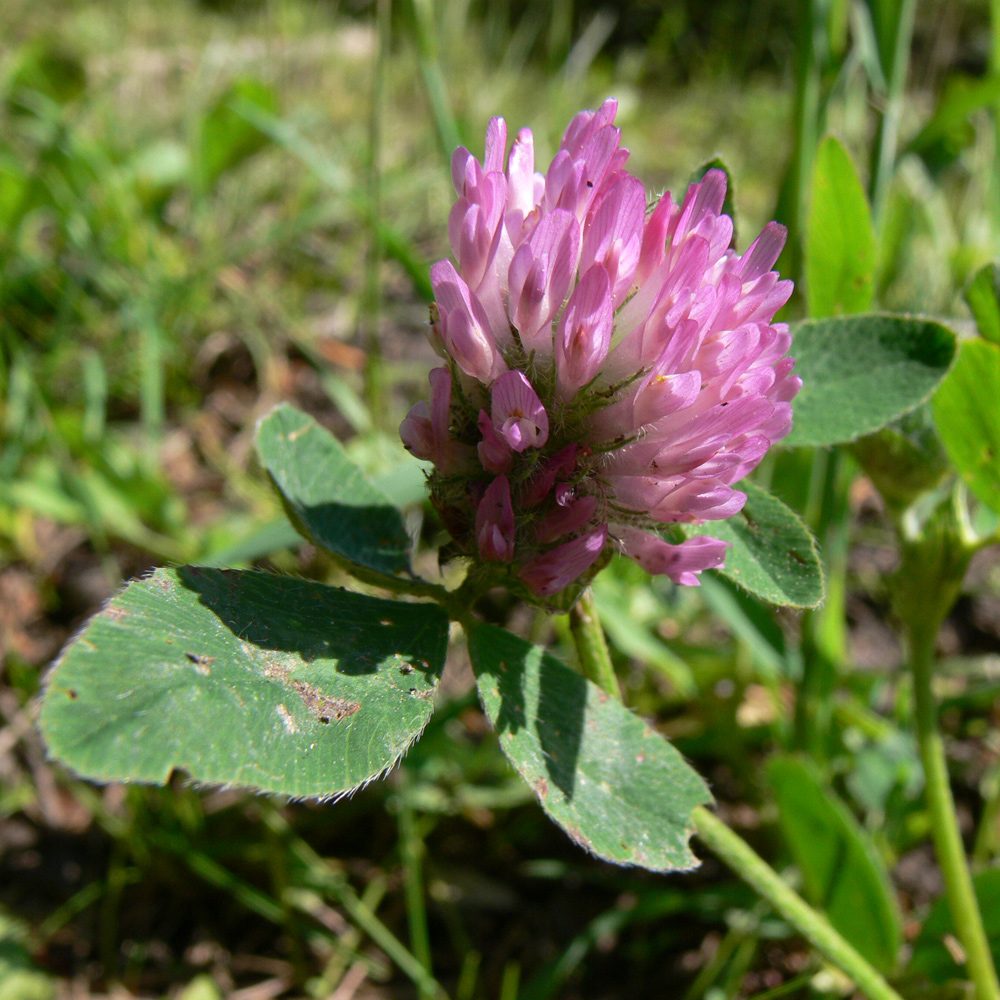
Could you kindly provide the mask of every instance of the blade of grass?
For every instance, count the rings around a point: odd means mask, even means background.
[[[382,123],[385,116],[385,80],[388,51],[391,43],[391,0],[377,0],[376,13],[377,43],[369,118],[368,211],[369,245],[365,263],[365,281],[361,312],[366,359],[364,371],[365,396],[368,410],[376,428],[383,424],[388,408],[384,406],[386,383],[379,333],[379,321],[381,309],[381,269],[383,250],[380,227],[382,216],[382,189],[381,167]]]
[[[432,975],[430,940],[425,902],[422,866],[424,844],[418,829],[415,813],[407,793],[407,771],[404,765],[400,770],[400,788],[396,798],[397,815],[399,834],[399,847],[402,864],[404,894],[410,933],[410,941],[413,954],[427,972]],[[421,996],[429,995],[421,988]]]
[[[438,141],[447,168],[450,172],[451,156],[454,150],[462,145],[456,121],[451,111],[437,44],[432,0],[411,0],[414,31],[420,71],[429,103]]]
[[[312,878],[346,911],[349,916],[386,954],[418,988],[435,997],[448,997],[443,987],[431,976],[420,962],[364,902],[347,882],[344,876],[334,870],[303,840],[292,831],[287,822],[276,810],[263,813],[263,821],[284,834],[288,850],[309,872]]]
[[[411,279],[418,294],[429,303],[434,297],[429,275],[429,265],[413,248],[403,235],[386,223],[372,219],[367,193],[352,185],[349,174],[300,134],[293,125],[277,116],[268,113],[252,103],[233,100],[234,109],[308,167],[316,177],[346,201],[363,221],[377,230],[385,255],[400,264]]]

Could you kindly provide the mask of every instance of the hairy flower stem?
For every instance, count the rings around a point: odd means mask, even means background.
[[[696,834],[709,849],[746,882],[814,946],[828,960],[850,977],[869,1000],[902,1000],[886,981],[832,926],[824,916],[805,903],[749,845],[714,814],[702,806],[697,806],[692,813]]]
[[[976,1000],[999,1000],[1000,988],[975,894],[955,811],[943,741],[937,722],[937,711],[931,687],[934,642],[938,629],[937,619],[930,622],[911,622],[909,631],[911,665],[913,680],[917,737],[925,775],[926,798],[931,818],[931,828],[936,857],[942,873],[949,906],[958,938],[966,954],[968,973],[975,986]]]
[[[902,1000],[877,971],[837,932],[823,915],[811,907],[738,835],[709,810],[699,805],[691,812],[695,832],[702,842],[765,900],[817,949],[828,960],[852,979],[869,1000]],[[583,673],[609,693],[620,697],[613,673],[608,681],[611,664],[605,637],[594,607],[593,597],[589,590],[570,615],[570,627]]]
[[[569,613],[570,628],[577,650],[582,671],[588,679],[616,698],[621,698],[604,632],[600,623],[592,591],[589,586]]]

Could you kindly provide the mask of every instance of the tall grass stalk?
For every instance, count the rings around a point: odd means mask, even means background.
[[[373,74],[369,123],[369,151],[367,184],[369,244],[365,270],[365,285],[362,303],[362,319],[365,329],[364,341],[366,353],[364,374],[365,398],[374,426],[378,428],[382,425],[387,409],[384,404],[385,377],[379,330],[381,307],[381,269],[384,252],[380,226],[382,211],[382,189],[381,166],[382,126],[385,114],[385,82],[388,51],[391,43],[391,0],[376,0],[377,48]]]

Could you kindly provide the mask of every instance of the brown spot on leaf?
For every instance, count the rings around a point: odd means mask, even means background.
[[[266,664],[263,671],[265,677],[279,682],[299,694],[307,709],[324,724],[334,721],[340,721],[356,713],[361,708],[360,703],[339,697],[324,694],[313,685],[305,681],[291,677],[290,672],[287,668],[274,664]]]
[[[549,786],[547,780],[542,776],[535,784],[535,790],[541,799],[546,799],[549,791]]]
[[[103,613],[103,617],[115,622],[119,622],[128,616],[128,611],[122,607],[112,604],[107,607]]]

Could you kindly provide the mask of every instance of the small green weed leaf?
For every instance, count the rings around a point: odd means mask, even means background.
[[[928,319],[884,314],[867,314],[801,322],[795,326],[792,353],[796,360],[796,373],[802,377],[803,388],[793,402],[794,416],[792,432],[781,444],[792,446],[821,446],[851,442],[884,426],[928,399],[951,365],[955,352],[955,334],[944,325]]]
[[[701,778],[666,740],[614,698],[537,647],[501,629],[477,624],[468,635],[470,655],[487,715],[498,732],[502,750],[535,793],[546,812],[576,843],[607,861],[661,871],[693,868],[698,863],[687,843],[693,830],[691,811],[712,798]]]
[[[981,501],[1000,514],[1000,346],[981,340],[972,340],[961,343],[955,366],[933,396],[932,406],[935,422],[947,454],[969,487]]]
[[[32,957],[31,932],[28,925],[0,911],[0,1000],[51,1000],[56,994],[56,979],[39,968]]]
[[[995,105],[1000,95],[1000,77],[992,76],[977,78],[956,75],[946,80],[937,106],[931,117],[905,150],[918,155],[932,173],[937,173],[954,163],[961,153],[975,141],[976,131],[971,118],[976,112]]]
[[[191,176],[190,154],[186,146],[174,141],[164,140],[150,144],[139,151],[130,164],[133,182],[136,193],[145,206],[160,211],[172,193]]]
[[[901,919],[886,869],[869,838],[843,803],[827,790],[806,762],[790,757],[777,757],[767,764],[768,777],[775,793],[781,830],[801,872],[806,897],[825,912],[835,928],[880,970],[887,971],[894,967],[901,942]]]
[[[197,782],[232,785],[298,797],[329,797],[347,792],[387,771],[419,735],[432,714],[432,700],[443,666],[448,637],[448,620],[436,606],[385,601],[304,580],[261,573],[182,567],[132,583],[92,620],[64,654],[49,676],[39,724],[52,754],[84,777],[101,781],[166,782],[174,769],[181,769]]]
[[[995,344],[1000,344],[1000,262],[993,262],[986,265],[978,271],[964,292],[964,298],[972,313],[981,336]]]
[[[280,405],[259,422],[257,444],[262,462],[280,495],[288,515],[296,527],[311,541],[348,562],[384,573],[394,573],[408,568],[408,538],[400,514],[347,456],[339,442],[309,416],[287,405]]]
[[[872,304],[876,249],[873,224],[866,196],[848,152],[836,137],[828,136],[820,146],[815,158],[806,246],[806,268],[808,311],[810,316],[818,318],[866,311]]]
[[[196,153],[194,167],[196,185],[202,193],[209,191],[224,173],[261,149],[269,143],[269,137],[236,109],[239,104],[248,103],[271,114],[277,113],[277,97],[271,89],[260,81],[250,78],[236,80],[216,101],[201,120],[195,145]]]
[[[822,570],[815,542],[799,516],[780,500],[751,482],[742,481],[738,488],[747,493],[747,502],[742,512],[726,520],[681,526],[685,537],[707,535],[730,543],[724,567],[718,572],[759,598],[779,606],[814,607],[823,600],[824,586]]]
[[[958,964],[953,953],[945,946],[945,939],[957,937],[947,898],[943,895],[935,901],[915,943],[912,957],[907,967],[907,976],[942,984],[952,980],[967,980],[968,974],[964,964]],[[1000,869],[992,868],[973,876],[973,887],[995,964],[1000,966]]]
[[[27,197],[30,187],[29,177],[23,166],[12,157],[0,153],[0,242],[12,236],[27,207]]]
[[[67,104],[84,93],[87,83],[86,71],[82,61],[75,53],[49,40],[42,40],[23,46],[16,54],[2,84],[3,98],[8,111],[22,113],[30,103],[30,94],[37,94],[57,104]]]
[[[850,445],[850,450],[885,500],[900,510],[941,483],[952,471],[952,466],[936,433],[929,403],[921,405],[875,433],[862,438]]]

